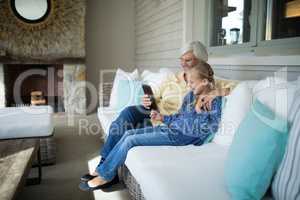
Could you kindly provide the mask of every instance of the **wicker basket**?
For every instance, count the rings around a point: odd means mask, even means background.
[[[53,135],[50,137],[40,139],[40,143],[41,159],[41,164],[44,165],[52,165],[56,163],[57,151],[56,143]],[[37,165],[37,158],[33,163],[33,165]]]
[[[121,179],[122,179],[125,185],[128,189],[132,200],[146,200],[141,190],[140,186],[136,180],[132,175],[129,170],[126,166],[127,165],[123,165],[120,170]]]
[[[40,139],[41,157],[41,163],[44,165],[51,165],[56,163],[56,143],[54,137],[54,136],[51,137],[43,139]]]

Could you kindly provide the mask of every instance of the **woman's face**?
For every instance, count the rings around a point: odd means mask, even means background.
[[[196,58],[192,52],[188,52],[186,53],[180,57],[180,59],[181,65],[184,71],[187,71],[188,70],[193,66],[198,63],[198,59]]]
[[[208,80],[206,79],[202,79],[198,77],[197,76],[194,71],[194,74],[193,72],[189,72],[187,75],[188,81],[188,85],[192,91],[193,91],[194,95],[199,95],[206,89],[208,84]]]

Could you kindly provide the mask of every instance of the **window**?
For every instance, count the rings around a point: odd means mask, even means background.
[[[265,40],[281,39],[283,38],[300,37],[300,0],[266,0],[265,11],[266,15],[265,20]]]
[[[299,54],[300,46],[300,0],[210,0],[210,15],[209,20],[210,28],[208,36],[208,40],[211,53],[216,52],[224,52],[226,54],[239,51],[252,51],[259,52],[266,51],[271,52],[276,50],[269,48],[275,45],[290,49],[292,48],[297,49],[297,54]],[[280,51],[283,52],[292,52],[290,51]],[[229,47],[232,51],[228,51]],[[265,49],[267,47],[270,49]]]
[[[214,24],[213,29],[213,36],[211,39],[211,46],[222,46],[227,45],[240,44],[250,42],[251,27],[250,22],[251,0],[215,0],[214,3],[213,9],[214,14],[211,16],[214,16],[213,23]]]

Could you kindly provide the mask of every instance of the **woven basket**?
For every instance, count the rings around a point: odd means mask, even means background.
[[[54,136],[50,136],[52,137],[44,138],[40,139],[40,143],[41,159],[41,164],[44,165],[52,165],[56,163],[57,153],[57,146],[55,141]],[[33,165],[37,165],[37,158],[33,163]]]
[[[136,180],[132,175],[129,170],[126,166],[127,165],[123,165],[120,170],[121,178],[123,181],[125,185],[128,189],[132,200],[146,200],[141,190],[140,186]]]

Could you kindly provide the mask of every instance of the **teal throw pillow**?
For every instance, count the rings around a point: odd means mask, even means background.
[[[249,112],[238,128],[231,146],[228,153],[228,158],[225,164],[225,180],[227,188],[233,200],[258,200],[262,198],[268,189],[272,179],[283,157],[285,150],[288,135],[289,127],[287,120],[276,116],[275,113],[259,101],[255,100]]]
[[[141,81],[131,80],[120,80],[118,85],[117,94],[117,104],[115,109],[118,111],[121,111],[128,106],[137,105],[141,104],[141,98],[144,93],[142,89],[142,83]]]

